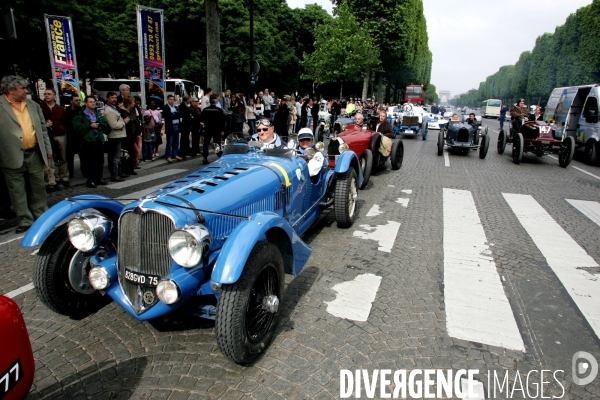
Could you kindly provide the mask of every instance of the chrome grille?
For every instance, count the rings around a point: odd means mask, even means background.
[[[153,288],[131,283],[124,279],[125,268],[135,272],[156,275],[163,277],[169,274],[172,262],[168,248],[168,237],[175,228],[174,224],[167,216],[150,211],[143,214],[137,214],[130,212],[123,214],[120,219],[118,264],[119,280],[125,294],[138,315],[157,302],[156,296],[153,302],[144,301],[144,292],[154,292]]]

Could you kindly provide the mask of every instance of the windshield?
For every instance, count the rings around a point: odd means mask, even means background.
[[[223,154],[245,154],[249,152],[260,152],[270,156],[278,157],[282,157],[290,159],[296,155],[297,144],[294,139],[286,136],[280,138],[280,146],[266,145],[259,140],[255,140],[241,135],[232,134],[227,137],[223,150]]]

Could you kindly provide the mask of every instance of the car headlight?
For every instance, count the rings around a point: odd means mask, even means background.
[[[304,156],[305,156],[307,160],[311,160],[315,155],[316,153],[315,149],[311,148],[308,148],[304,150]]]
[[[315,149],[318,151],[325,151],[325,146],[323,142],[317,142],[315,145]]]
[[[340,154],[341,154],[346,151],[349,150],[349,147],[347,143],[341,143],[338,148]]]
[[[180,290],[177,284],[173,280],[169,279],[164,279],[159,282],[156,288],[156,293],[160,301],[166,304],[174,304],[179,300],[180,296]]]
[[[169,238],[168,245],[170,254],[173,260],[178,264],[184,267],[189,268],[197,266],[208,253],[212,244],[212,236],[204,225],[197,224],[187,225],[182,229],[174,231]]]
[[[89,281],[92,287],[97,290],[104,290],[110,285],[111,281],[111,277],[108,271],[103,267],[97,266],[99,267],[94,267],[90,269],[88,276]]]
[[[109,235],[112,229],[112,220],[101,214],[93,213],[86,213],[68,222],[68,233],[69,239],[74,247],[81,251],[88,252],[96,249]]]

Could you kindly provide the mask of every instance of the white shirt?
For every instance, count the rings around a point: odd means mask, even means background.
[[[273,105],[273,97],[268,94],[264,94],[263,97],[262,102],[264,106],[264,110],[269,111],[271,110],[271,106]]]

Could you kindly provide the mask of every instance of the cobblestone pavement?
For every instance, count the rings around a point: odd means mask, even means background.
[[[445,167],[444,158],[437,156],[437,131],[430,131],[428,140],[404,138],[405,156],[401,170],[376,172],[365,190],[359,192],[358,217],[352,229],[338,229],[331,215],[326,215],[304,238],[313,248],[313,254],[301,274],[296,278],[288,277],[281,318],[275,338],[265,354],[253,365],[242,367],[223,357],[216,344],[212,324],[178,315],[150,323],[137,321],[113,302],[86,318],[75,320],[50,312],[31,290],[15,297],[25,316],[36,359],[36,376],[29,398],[130,398],[323,399],[340,398],[340,370],[412,369],[479,369],[477,379],[483,382],[489,399],[488,374],[509,372],[511,388],[517,372],[532,398],[540,381],[539,373],[525,380],[529,370],[557,370],[556,379],[545,377],[544,396],[561,396],[564,386],[564,399],[600,399],[600,376],[587,386],[574,385],[570,363],[574,353],[585,350],[600,361],[600,341],[589,322],[526,229],[503,197],[503,193],[530,194],[596,263],[600,263],[600,227],[564,199],[600,201],[600,180],[572,167],[561,169],[555,159],[526,154],[520,166],[511,162],[509,145],[504,155],[496,154],[497,121],[484,121],[490,127],[491,145],[486,159],[480,160],[475,152],[466,156],[449,154],[450,167]],[[444,188],[467,190],[472,196],[502,285],[525,347],[525,352],[450,336],[447,327],[444,268],[444,212]],[[366,321],[355,321],[330,315],[327,303],[336,299],[335,285],[351,281],[363,273],[383,277]],[[7,293],[31,282],[34,249],[19,248],[17,240],[0,246],[0,293]],[[200,166],[198,158],[176,165],[144,170],[139,176],[149,175],[170,167],[190,170],[116,191],[105,186],[97,192],[117,197],[173,180]],[[380,227],[400,224],[390,252],[380,250],[384,244],[364,236]],[[600,177],[600,170],[575,161],[572,165]],[[600,267],[583,266],[593,279],[600,277]],[[82,186],[68,190],[69,195],[87,192]],[[51,194],[50,202],[57,202],[65,193]],[[524,398],[518,386],[513,398]],[[478,319],[476,315],[465,315],[466,321]]]

